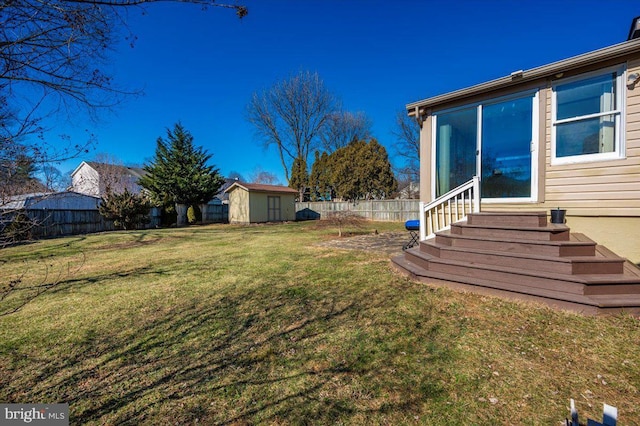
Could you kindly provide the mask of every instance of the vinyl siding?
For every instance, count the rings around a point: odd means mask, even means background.
[[[72,187],[73,191],[80,193],[95,196],[100,196],[99,185],[99,177],[98,172],[87,164],[84,162],[72,177]]]
[[[626,97],[626,108],[624,133],[626,140],[625,158],[614,160],[562,165],[551,165],[551,102],[550,89],[546,89],[547,94],[545,150],[546,156],[545,202],[541,207],[552,208],[557,205],[568,210],[568,214],[580,216],[640,216],[640,86],[636,86],[633,90],[624,89]],[[627,63],[628,73],[640,72],[640,60]]]
[[[499,211],[512,210],[546,210],[559,207],[566,209],[569,216],[625,216],[640,217],[640,83],[631,90],[624,87],[626,102],[625,116],[623,121],[625,138],[625,157],[620,159],[572,164],[551,165],[551,81],[539,82],[541,125],[539,141],[538,184],[537,202],[514,203],[506,202],[482,202],[482,209]],[[429,186],[423,185],[421,194],[431,194],[431,159],[427,164],[423,164],[422,177]],[[429,126],[423,126],[422,137],[427,142],[423,148],[424,158],[431,158],[431,134]],[[640,59],[627,62],[627,73],[640,72]],[[431,124],[430,115],[424,124]],[[429,197],[423,197],[423,201],[430,201]]]

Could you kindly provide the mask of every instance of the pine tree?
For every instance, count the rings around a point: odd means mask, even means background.
[[[291,177],[289,181],[289,187],[298,190],[299,194],[299,201],[304,201],[304,195],[306,191],[309,186],[309,176],[307,170],[307,165],[306,161],[304,157],[296,157],[293,163],[291,171]]]
[[[311,196],[312,201],[325,201],[333,199],[334,197],[331,178],[331,170],[329,156],[325,151],[321,154],[316,150],[314,163],[313,163],[309,180]]]
[[[167,129],[167,139],[158,138],[156,151],[154,159],[150,164],[145,165],[144,169],[147,173],[139,182],[141,186],[147,190],[156,204],[160,204],[164,201],[170,201],[176,204],[176,210],[184,213],[178,215],[178,226],[186,223],[186,206],[208,202],[218,191],[224,181],[215,167],[207,164],[212,156],[200,147],[195,147],[193,143],[193,136],[178,122],[173,130]]]
[[[365,148],[363,169],[367,177],[362,182],[362,192],[366,199],[384,199],[397,189],[397,181],[393,173],[386,149],[374,139],[371,139]]]

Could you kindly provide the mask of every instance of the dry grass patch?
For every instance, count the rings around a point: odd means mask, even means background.
[[[181,229],[123,232],[47,241],[0,251],[4,270],[12,276],[44,260],[62,263],[81,253],[86,259],[80,271],[65,277],[59,286],[29,302],[16,313],[0,317],[0,399],[7,402],[69,402],[73,424],[437,424],[559,424],[567,414],[568,398],[576,398],[582,416],[599,417],[603,401],[620,408],[620,424],[640,424],[639,322],[633,317],[589,318],[530,305],[435,288],[412,282],[393,272],[385,255],[355,250],[337,251],[315,245],[334,230],[317,228],[315,223],[295,223],[276,226],[209,226]],[[367,231],[401,228],[401,224],[369,224]]]

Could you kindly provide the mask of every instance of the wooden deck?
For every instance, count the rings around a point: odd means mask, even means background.
[[[548,223],[546,212],[511,213],[505,212],[482,212],[469,215],[467,221],[454,224],[449,231],[439,232],[435,238],[425,241],[392,260],[396,268],[418,280],[489,295],[542,302],[554,307],[590,314],[604,314],[624,311],[640,316],[640,269],[582,234],[571,233],[568,226]]]

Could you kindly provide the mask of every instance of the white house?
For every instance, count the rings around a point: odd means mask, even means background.
[[[145,175],[144,169],[96,162],[84,161],[71,173],[72,181],[71,190],[79,193],[101,197],[106,192],[107,186],[118,192],[126,189],[134,193],[139,193],[141,188],[138,184],[138,180]]]

